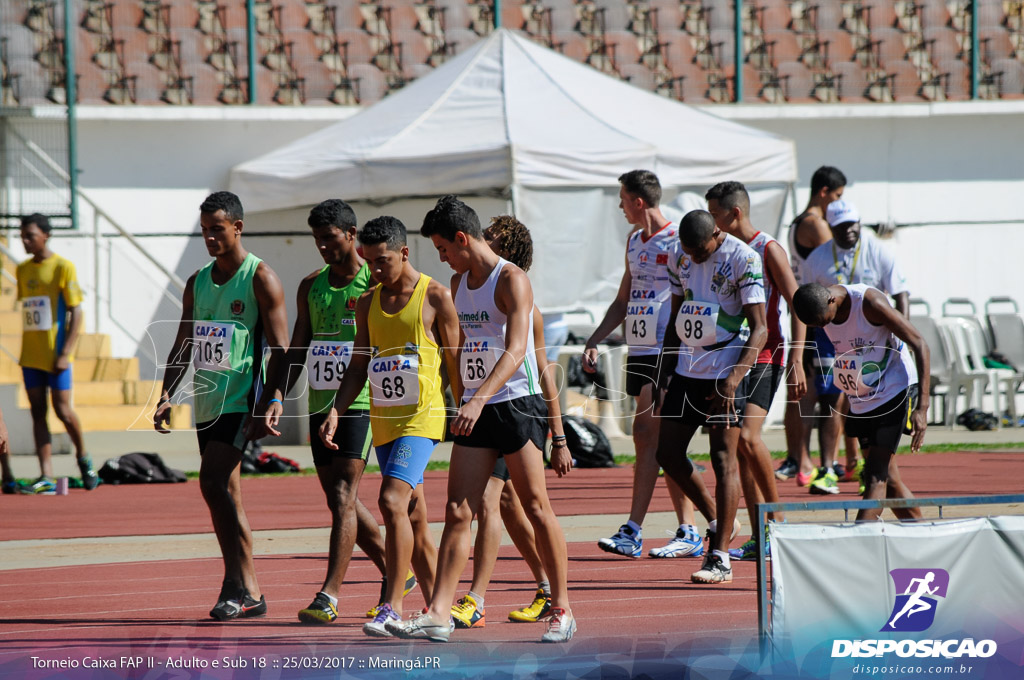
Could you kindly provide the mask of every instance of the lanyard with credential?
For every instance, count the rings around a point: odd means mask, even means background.
[[[836,272],[837,283],[842,284],[846,283],[843,279],[840,262],[838,258],[835,242],[833,240],[832,245],[832,251]],[[850,271],[850,282],[852,283],[853,276],[857,266],[861,244],[861,240],[858,240],[855,251]]]

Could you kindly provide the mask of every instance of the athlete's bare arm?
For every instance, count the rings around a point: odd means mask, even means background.
[[[734,398],[736,390],[746,374],[755,363],[757,358],[767,339],[767,326],[765,318],[765,305],[761,302],[743,305],[742,309],[750,330],[750,334],[735,365],[733,366],[725,380],[720,382],[715,394],[709,397],[710,413],[718,413],[735,414]]]
[[[186,372],[191,359],[191,338],[193,330],[194,284],[198,271],[187,280],[182,299],[182,313],[177,333],[166,361],[160,399],[154,415],[154,428],[161,433],[169,433],[171,399]]]
[[[463,390],[458,369],[458,353],[461,347],[460,339],[461,329],[450,289],[446,288],[440,283],[432,279],[429,284],[426,295],[426,302],[430,306],[433,322],[430,327],[435,328],[441,337],[432,338],[442,349],[447,374],[456,404],[461,403],[461,399]],[[424,314],[426,318],[426,309]]]
[[[493,369],[470,400],[464,403],[452,425],[453,434],[466,436],[470,434],[485,404],[505,385],[525,359],[528,343],[530,319],[534,305],[532,289],[526,274],[516,266],[501,269],[495,291],[495,304],[506,316],[505,350],[497,360]]]
[[[930,356],[928,347],[918,332],[910,323],[908,319],[892,307],[885,295],[876,289],[870,288],[864,294],[863,313],[867,321],[877,326],[884,326],[907,344],[913,350],[918,376],[919,393],[917,406],[911,415],[911,422],[913,428],[911,446],[914,452],[920,451],[927,425],[927,414],[929,406],[930,376]]]
[[[70,353],[76,345],[83,323],[83,313],[79,304],[67,310],[67,314],[70,318],[68,325],[68,330],[62,346],[57,348],[54,364],[54,372],[61,372],[67,369],[70,365]]]
[[[800,399],[807,391],[806,379],[802,365],[803,349],[806,338],[806,326],[800,321],[795,313],[791,313],[790,353],[788,358],[789,378],[789,399]],[[781,244],[769,242],[765,250],[765,267],[783,297],[792,310],[792,299],[798,286]]]
[[[805,248],[812,249],[833,239],[832,234],[827,221],[823,217],[809,212],[796,224],[794,238],[796,243]]]
[[[632,283],[632,279],[627,260],[625,269],[615,298],[609,306],[604,317],[599,325],[586,342],[582,365],[584,370],[591,373],[596,371],[598,355],[597,345],[622,324],[626,317],[630,292]]]
[[[265,340],[270,353],[270,363],[284,364],[287,345],[287,313],[283,287],[277,275],[264,261],[257,266],[253,279],[253,290],[257,303]],[[259,424],[249,423],[249,434],[258,437],[268,433],[276,436],[280,434],[275,428],[262,432],[267,424],[267,420],[261,419]],[[268,383],[262,398],[262,406],[274,398],[281,399],[282,395],[278,384]],[[262,357],[258,357],[253,370],[260,371],[262,366]],[[257,406],[256,413],[263,411]],[[255,336],[252,341],[257,342]]]
[[[534,305],[533,312],[533,323],[535,354],[543,397],[546,403],[548,411],[548,425],[555,437],[565,437],[561,417],[558,390],[553,367],[548,361],[544,346],[543,319],[539,309]],[[572,465],[571,454],[566,446],[553,446],[551,453],[551,467],[559,477],[570,472]]]
[[[653,389],[653,407],[655,411],[659,408],[663,392],[667,389],[670,376],[675,372],[679,359],[679,349],[681,341],[675,327],[675,321],[683,300],[683,296],[672,293],[671,298],[670,321],[666,327],[661,354],[658,363],[657,383]]]
[[[298,379],[300,372],[292,367],[304,364],[305,353],[312,336],[308,304],[308,293],[319,272],[315,272],[301,281],[297,295],[297,315],[287,352],[272,355],[268,366],[266,386],[261,403],[255,408],[255,415],[248,435],[251,439],[256,440],[268,435],[279,436],[280,432],[276,428],[283,411],[283,404],[279,402],[289,393]],[[269,404],[271,399],[280,400]]]
[[[319,435],[328,449],[337,450],[338,446],[332,441],[337,427],[338,415],[345,412],[360,394],[367,380],[368,368],[371,357],[368,323],[369,311],[375,288],[371,288],[359,297],[356,308],[356,333],[353,345],[352,357],[336,395],[333,407],[329,411],[320,428]]]

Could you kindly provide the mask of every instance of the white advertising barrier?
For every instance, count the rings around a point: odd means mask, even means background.
[[[874,522],[852,525],[770,524],[772,592],[771,643],[775,659],[785,658],[805,667],[809,663],[820,670],[830,668],[830,677],[851,677],[871,672],[867,668],[915,664],[919,666],[947,666],[953,661],[1004,662],[1021,653],[1024,623],[1024,516],[1008,516],[911,524]]]

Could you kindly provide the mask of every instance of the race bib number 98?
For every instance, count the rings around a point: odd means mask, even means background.
[[[230,370],[230,357],[234,325],[230,323],[222,323],[210,321],[196,321],[193,325],[193,340],[195,348],[193,363],[196,369],[216,371],[223,371]]]
[[[313,341],[310,345],[307,357],[307,369],[310,388],[317,390],[337,390],[351,361],[354,343],[350,341],[346,342],[338,341]]]
[[[371,395],[374,406],[379,407],[417,405],[419,399],[419,388],[418,371],[419,357],[415,355],[397,355],[385,357],[376,357],[371,360],[369,368],[369,380],[371,388]]]
[[[22,302],[23,320],[23,329],[26,331],[49,331],[52,327],[52,313],[51,302],[49,296],[37,296],[25,298]]]
[[[696,301],[684,301],[681,305],[675,321],[676,331],[681,341],[686,345],[692,347],[699,347],[716,344],[717,321],[720,305],[715,303]]]

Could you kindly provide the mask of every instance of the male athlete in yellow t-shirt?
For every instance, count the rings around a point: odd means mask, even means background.
[[[40,461],[41,475],[33,484],[19,487],[18,492],[30,494],[54,494],[51,436],[47,423],[47,390],[59,421],[63,423],[73,443],[84,487],[90,490],[98,485],[98,477],[84,448],[81,426],[77,416],[71,407],[71,388],[72,380],[71,355],[82,325],[81,303],[82,298],[73,263],[52,252],[48,247],[51,230],[48,218],[40,214],[34,214],[22,219],[20,235],[24,249],[31,257],[17,267],[19,308],[22,312],[23,334],[20,363],[30,404],[37,455]],[[6,483],[3,491],[10,493]]]

